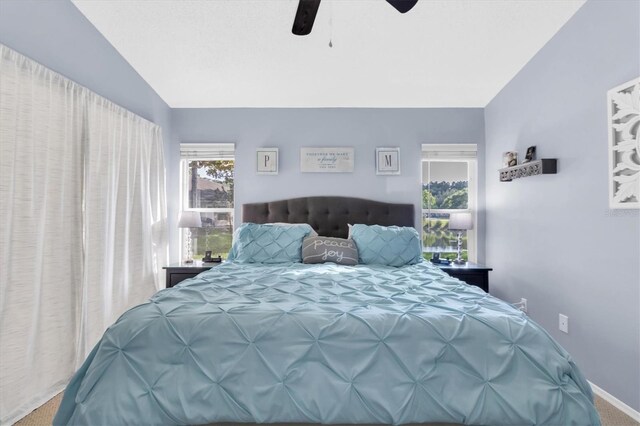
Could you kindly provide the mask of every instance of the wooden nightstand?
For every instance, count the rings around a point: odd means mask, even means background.
[[[195,276],[216,266],[220,265],[220,263],[205,263],[198,261],[193,261],[195,262],[190,264],[182,263],[176,263],[162,268],[166,270],[166,289],[174,286],[186,279],[195,277]]]
[[[453,264],[449,265],[436,265],[442,270],[450,275],[463,281],[468,284],[478,286],[486,292],[489,293],[489,271],[492,271],[492,268],[470,262],[463,265],[457,265]]]

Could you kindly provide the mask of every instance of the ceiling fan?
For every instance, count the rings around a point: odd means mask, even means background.
[[[321,0],[299,0],[298,8],[296,13],[292,30],[293,34],[298,35],[307,35],[311,32],[313,25]],[[414,7],[418,0],[386,0],[388,3],[401,13],[405,13]]]

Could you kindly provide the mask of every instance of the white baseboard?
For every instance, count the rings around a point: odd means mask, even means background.
[[[630,417],[637,422],[640,422],[640,413],[629,406],[593,383],[590,380],[589,383],[594,393]]]

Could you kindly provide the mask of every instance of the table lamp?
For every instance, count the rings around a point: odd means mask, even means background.
[[[462,259],[461,253],[462,251],[462,231],[467,230],[471,230],[473,227],[472,214],[468,212],[464,212],[462,213],[451,213],[449,221],[449,230],[457,231],[457,257],[454,261],[455,264],[464,264],[467,262]]]
[[[183,263],[193,263],[193,259],[191,243],[191,228],[198,228],[202,227],[202,223],[200,213],[196,211],[183,211],[180,215],[178,226],[180,228],[186,228],[186,258]]]

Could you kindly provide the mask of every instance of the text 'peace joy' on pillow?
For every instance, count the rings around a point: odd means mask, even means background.
[[[317,263],[332,262],[344,265],[356,265],[358,262],[358,253],[356,245],[353,240],[320,236],[316,237],[306,237],[303,242],[302,253],[303,263]]]

